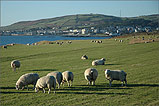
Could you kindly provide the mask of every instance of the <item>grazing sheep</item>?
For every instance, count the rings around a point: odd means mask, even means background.
[[[106,58],[101,58],[103,59],[97,60],[92,61],[92,66],[100,65],[104,65],[106,60],[104,59]]]
[[[3,46],[1,47],[7,49],[7,45],[5,45]]]
[[[92,82],[92,85],[95,85],[95,82],[98,76],[98,71],[94,68],[89,68],[85,70],[84,74],[85,78],[88,82],[87,84],[90,85]]]
[[[60,88],[60,85],[62,81],[63,77],[61,72],[51,72],[46,75],[48,76],[54,76],[54,77],[56,80],[56,84],[58,84],[58,88]]]
[[[16,70],[16,68],[20,68],[20,62],[17,60],[13,60],[11,63],[11,69],[12,67],[15,72]]]
[[[22,89],[23,90],[26,85],[28,90],[29,90],[28,87],[29,83],[30,84],[34,85],[34,88],[32,89],[36,89],[35,88],[36,83],[39,78],[39,75],[35,73],[29,73],[22,75],[18,80],[16,83],[16,90]]]
[[[73,41],[68,41],[69,44],[73,43],[71,42]]]
[[[88,56],[84,55],[80,58],[83,60],[89,59],[88,58]]]
[[[56,78],[55,80],[54,76],[43,76],[45,77],[41,77],[40,80],[39,78],[36,84],[35,91],[36,92],[40,91],[39,90],[39,89],[43,89],[44,94],[45,92],[45,91],[46,86],[49,90],[48,89],[48,94],[50,94],[52,86],[54,88],[54,92],[55,94],[56,82]]]
[[[93,40],[91,40],[91,42],[96,42]]]
[[[119,40],[119,42],[123,42],[123,40]]]
[[[72,72],[68,71],[66,71],[62,73],[63,77],[62,83],[64,86],[64,82],[67,82],[68,84],[68,86],[72,86],[74,76]],[[71,82],[71,83],[70,84],[70,82]]]
[[[126,76],[127,75],[126,72],[125,72],[121,70],[112,70],[106,69],[104,70],[105,72],[105,76],[108,81],[109,79],[109,84],[111,88],[111,84],[113,80],[117,80],[122,81],[122,87],[123,85],[125,80],[125,87],[127,83]]]

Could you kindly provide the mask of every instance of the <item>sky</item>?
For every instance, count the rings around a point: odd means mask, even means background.
[[[142,0],[138,1],[139,0],[132,1],[120,0],[108,1],[110,0],[94,1],[68,1],[42,1],[16,1],[8,1],[2,0],[0,8],[1,8],[1,26],[5,26],[10,25],[17,22],[22,21],[30,21],[42,19],[58,17],[67,15],[84,14],[88,14],[92,13],[95,14],[99,14],[110,15],[120,17],[133,17],[138,16],[155,14],[159,14],[159,0],[145,0],[147,1]]]

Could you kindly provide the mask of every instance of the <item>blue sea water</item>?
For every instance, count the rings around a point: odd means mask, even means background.
[[[64,40],[81,40],[96,39],[107,39],[111,37],[72,37],[58,36],[0,36],[0,46],[8,44],[13,44],[11,43],[20,44],[28,44],[28,43],[30,44],[41,41],[45,40],[49,41]]]

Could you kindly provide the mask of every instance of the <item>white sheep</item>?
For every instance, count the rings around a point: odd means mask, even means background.
[[[66,71],[62,73],[63,77],[62,83],[64,86],[64,82],[67,82],[68,84],[68,86],[72,86],[74,76],[72,72],[68,71]]]
[[[100,65],[104,65],[106,60],[104,59],[106,58],[101,58],[103,59],[97,60],[92,61],[92,66]]]
[[[71,42],[73,41],[68,41],[69,44],[73,43]]]
[[[88,56],[84,55],[80,58],[83,60],[89,59],[88,58]]]
[[[113,80],[117,80],[122,81],[122,87],[123,85],[125,80],[125,87],[127,84],[126,76],[127,76],[126,72],[125,72],[121,70],[112,70],[106,69],[104,70],[105,72],[105,76],[108,81],[109,79],[109,84],[111,88],[111,84]]]
[[[85,70],[84,75],[85,79],[89,82],[86,84],[90,85],[92,82],[92,85],[95,85],[95,82],[98,76],[98,71],[94,68],[89,68]]]
[[[20,62],[17,60],[13,60],[11,63],[11,69],[12,67],[15,72],[16,70],[16,68],[20,68]]]
[[[38,92],[40,90],[38,89],[43,89],[44,94],[45,93],[45,89],[46,87],[50,90],[48,90],[48,94],[50,94],[52,86],[54,88],[54,92],[55,94],[56,82],[56,78],[55,80],[54,76],[44,76],[39,79],[38,80],[35,87],[35,92]]]
[[[22,89],[23,90],[26,85],[28,90],[29,90],[28,87],[28,85],[32,84],[33,86],[34,84],[34,88],[32,89],[36,89],[35,88],[36,83],[39,78],[39,75],[35,73],[29,73],[22,75],[18,80],[16,83],[16,90]]]
[[[62,73],[60,72],[51,72],[46,75],[48,76],[54,76],[56,80],[56,84],[58,84],[58,88],[60,88],[60,85],[63,79]]]

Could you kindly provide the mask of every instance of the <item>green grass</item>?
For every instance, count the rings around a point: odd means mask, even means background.
[[[105,39],[102,44],[93,43],[89,40],[71,41],[74,43],[70,44],[65,43],[62,45],[53,44],[47,45],[28,46],[24,45],[16,45],[12,47],[8,47],[7,49],[0,48],[0,85],[1,89],[0,100],[0,105],[2,106],[6,105],[7,106],[38,106],[51,105],[49,106],[58,105],[65,105],[69,106],[82,105],[96,106],[103,105],[120,105],[124,106],[140,105],[149,106],[159,105],[159,70],[158,66],[159,60],[159,43],[157,42],[150,43],[132,44],[128,44],[127,38],[119,38],[124,40],[123,44],[113,39]],[[17,91],[15,88],[15,84],[18,79],[22,74],[34,72],[34,73],[38,73],[41,77],[52,71],[58,71],[62,72],[68,70],[74,72],[74,81],[72,87],[62,86],[58,89],[56,89],[56,94],[50,93],[52,94],[45,94],[41,92],[36,93],[32,90],[27,91],[26,89]],[[127,79],[128,83],[127,87],[121,87],[121,82],[117,81],[113,81],[111,89],[109,86],[108,82],[105,78],[103,69],[119,69],[124,70],[127,74]],[[83,74],[86,69],[91,67],[96,68],[99,74],[95,86],[88,86]],[[21,67],[15,72],[13,72],[10,66],[10,62],[15,59],[19,60],[21,63]],[[93,60],[102,58],[106,58],[106,64],[102,66],[91,66],[91,63]],[[90,58],[87,60],[82,60],[80,59],[83,54],[85,54]],[[30,85],[29,87],[31,88],[34,86]],[[130,36],[129,39],[133,39]]]

